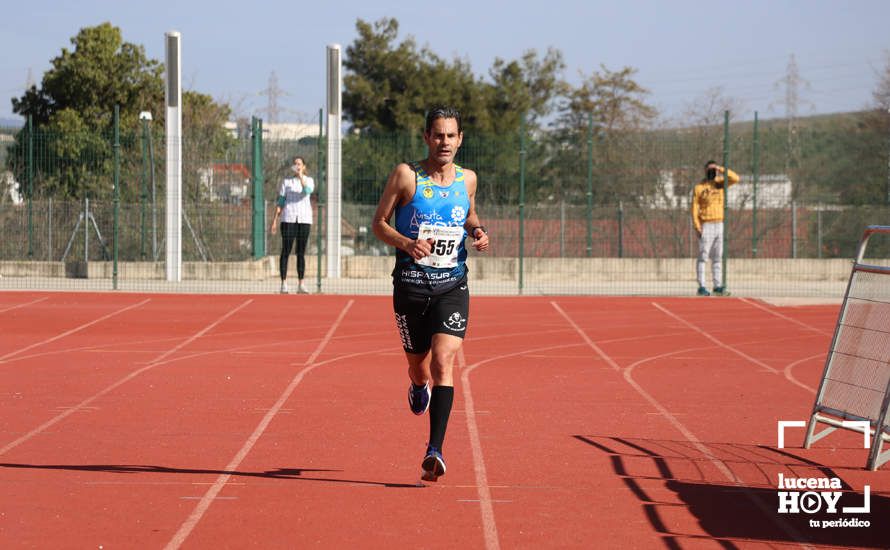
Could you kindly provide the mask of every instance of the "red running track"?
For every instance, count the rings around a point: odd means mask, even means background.
[[[3,293],[0,304],[0,548],[244,548],[346,547],[499,548],[737,548],[890,547],[890,468],[866,472],[862,436],[838,432],[803,451],[801,430],[788,430],[786,449],[777,448],[776,421],[807,419],[836,319],[838,306],[778,307],[744,299],[610,298],[474,298],[464,358],[456,374],[456,400],[444,448],[449,473],[438,482],[421,485],[418,472],[429,421],[409,414],[405,397],[406,373],[388,297]],[[778,474],[788,477],[840,478],[844,485],[841,504],[858,507],[870,485],[869,527],[812,527],[810,522],[848,517],[841,514],[779,514]]]

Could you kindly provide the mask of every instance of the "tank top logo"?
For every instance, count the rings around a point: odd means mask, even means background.
[[[425,187],[422,192],[423,197],[426,199],[432,199],[434,196],[434,192],[432,188],[430,187]]]
[[[409,227],[412,231],[416,231],[424,222],[431,225],[447,225],[443,217],[434,210],[428,213],[419,212],[415,211],[412,216],[409,223]]]

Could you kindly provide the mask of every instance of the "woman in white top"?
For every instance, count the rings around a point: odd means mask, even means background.
[[[280,292],[284,294],[288,293],[287,280],[288,259],[294,242],[296,242],[296,258],[299,283],[297,293],[309,293],[303,281],[305,272],[305,253],[312,222],[312,212],[310,196],[314,188],[314,180],[306,174],[306,163],[302,156],[294,156],[291,167],[294,177],[283,179],[279,190],[276,210],[270,229],[271,233],[275,234],[280,220],[282,243],[279,266],[280,270],[281,286]]]

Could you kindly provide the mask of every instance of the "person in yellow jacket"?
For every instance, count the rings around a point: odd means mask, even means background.
[[[692,202],[692,217],[694,226],[699,236],[699,253],[696,265],[696,273],[699,286],[697,293],[700,297],[712,294],[706,289],[705,266],[708,259],[712,261],[713,294],[723,296],[730,294],[722,285],[723,226],[724,194],[724,184],[727,180],[729,186],[738,183],[739,175],[711,160],[705,164],[705,178],[694,187]]]

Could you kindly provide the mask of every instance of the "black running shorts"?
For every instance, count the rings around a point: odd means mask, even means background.
[[[393,303],[396,323],[404,350],[409,353],[418,354],[426,353],[430,348],[433,334],[442,333],[464,338],[468,322],[469,300],[468,282],[464,281],[441,295],[430,295],[414,293],[397,285],[394,290]]]

